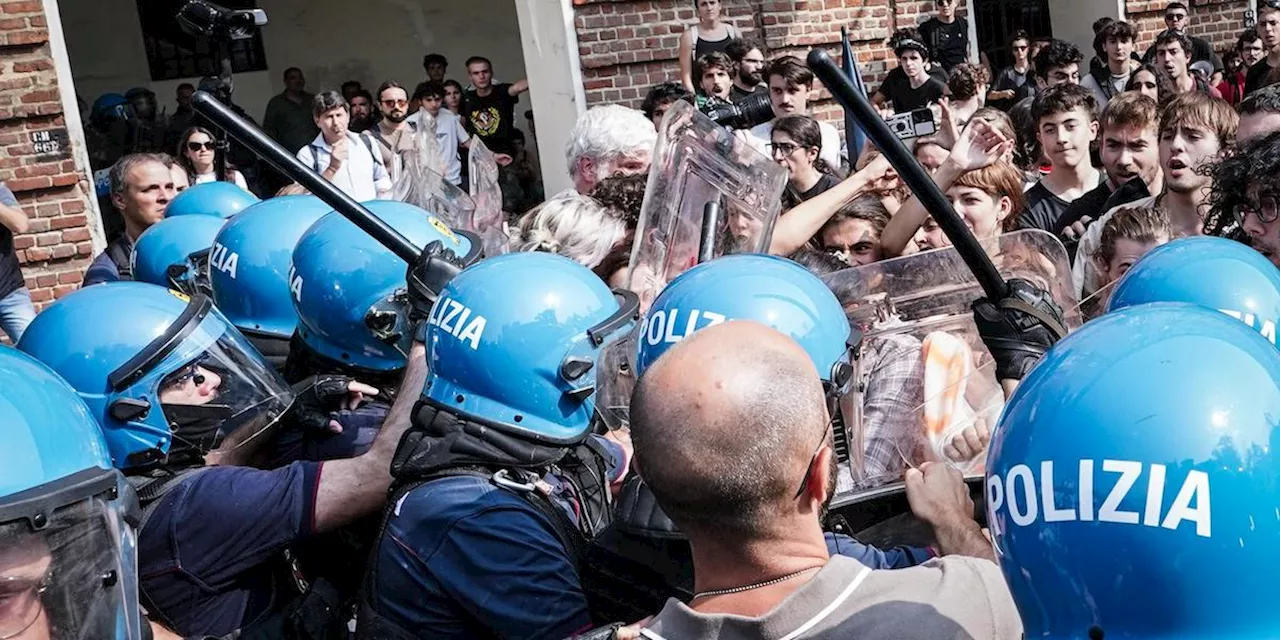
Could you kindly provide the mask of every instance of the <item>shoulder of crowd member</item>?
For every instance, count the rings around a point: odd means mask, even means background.
[[[890,571],[876,571],[871,574],[867,588],[875,594],[871,599],[885,606],[884,628],[888,637],[894,636],[891,630],[904,624],[904,620],[914,620],[916,624],[922,624],[928,619],[902,616],[911,610],[905,609],[895,616],[893,610],[894,603],[925,605],[933,609],[938,615],[933,637],[965,637],[999,639],[1022,639],[1023,627],[1011,594],[997,565],[987,560],[953,555],[934,559],[915,567]]]

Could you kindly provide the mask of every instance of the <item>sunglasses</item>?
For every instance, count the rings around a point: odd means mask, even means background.
[[[388,107],[404,106],[408,106],[408,101],[403,99],[392,99],[388,100],[382,100],[381,104]]]
[[[1178,21],[1185,20],[1188,16],[1185,14],[1169,14],[1165,16],[1165,21]]]
[[[216,141],[203,142],[205,143],[195,142],[187,142],[186,149],[192,152],[198,152],[202,149],[215,152],[217,145]]]

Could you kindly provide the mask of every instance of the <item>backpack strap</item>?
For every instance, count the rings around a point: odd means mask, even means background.
[[[106,249],[106,253],[114,264],[121,280],[132,280],[132,247],[122,239],[126,236],[122,236],[118,240],[109,244]]]

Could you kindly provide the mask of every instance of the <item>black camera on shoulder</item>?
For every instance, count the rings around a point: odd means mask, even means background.
[[[764,92],[754,92],[736,103],[720,102],[709,102],[701,108],[702,113],[718,124],[733,129],[749,129],[755,126],[772,120],[774,115],[769,95]]]
[[[234,10],[203,0],[187,0],[178,11],[177,20],[183,31],[193,36],[211,38],[217,40],[240,40],[252,38],[257,29],[268,24],[265,12],[260,9]]]

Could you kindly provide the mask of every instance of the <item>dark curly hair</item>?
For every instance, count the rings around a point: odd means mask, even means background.
[[[1280,175],[1280,132],[1275,132],[1265,137],[1248,141],[1214,163],[1200,169],[1201,173],[1212,178],[1212,185],[1208,200],[1210,207],[1205,223],[1205,233],[1240,240],[1245,237],[1236,220],[1235,214],[1241,207],[1250,206],[1251,186],[1265,194],[1269,193],[1280,195],[1280,181],[1274,177]]]
[[[1036,75],[1040,78],[1047,80],[1051,71],[1058,68],[1066,67],[1072,64],[1078,65],[1083,59],[1083,55],[1074,44],[1058,39],[1053,39],[1035,55],[1034,63]]]
[[[976,95],[982,86],[990,84],[990,79],[985,67],[968,63],[960,63],[953,68],[948,79],[947,84],[953,101],[961,101],[968,100]]]
[[[635,175],[621,176],[610,176],[600,181],[589,195],[603,205],[614,215],[623,221],[628,229],[634,229],[637,225],[648,181],[648,173]]]

